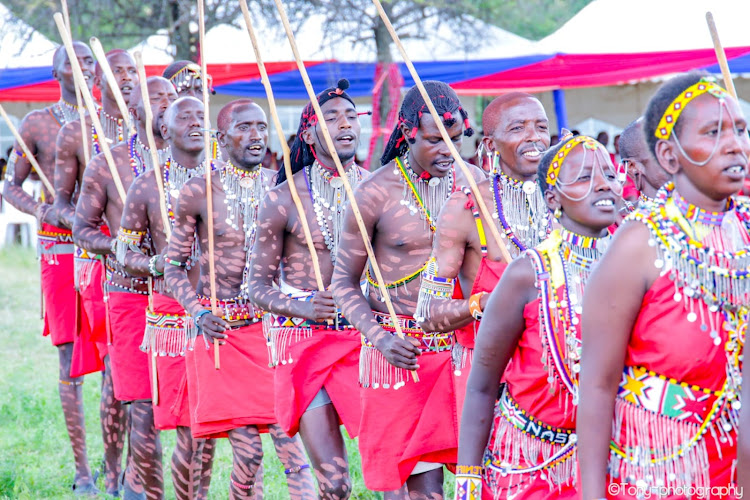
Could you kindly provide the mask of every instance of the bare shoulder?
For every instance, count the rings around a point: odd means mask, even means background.
[[[524,302],[527,303],[534,299],[537,293],[536,288],[536,272],[533,264],[531,260],[528,256],[523,256],[512,261],[506,268],[496,289],[508,290],[516,294],[523,295]]]
[[[478,183],[488,180],[483,170],[478,167],[474,165],[464,161],[464,166],[465,164],[467,170],[460,168],[461,167],[456,168],[456,176],[458,185],[465,185],[469,187],[470,183],[466,174],[468,173],[475,182]]]
[[[371,176],[372,174],[370,171],[366,170],[360,166],[357,165],[356,167],[358,170],[363,180]]]
[[[631,263],[629,264],[644,262],[650,257],[655,256],[655,249],[648,244],[651,238],[651,234],[645,224],[636,220],[628,220],[618,228],[610,245],[605,254],[604,258],[611,260],[615,258],[620,259],[626,259],[621,261]]]

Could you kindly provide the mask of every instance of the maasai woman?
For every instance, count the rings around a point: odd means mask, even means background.
[[[731,488],[736,456],[736,413],[739,406],[740,365],[750,297],[748,283],[750,213],[746,205],[732,198],[743,186],[750,150],[746,124],[738,103],[721,88],[695,73],[678,76],[664,84],[651,99],[645,114],[644,132],[651,152],[673,179],[658,191],[655,201],[638,209],[621,228],[587,288],[583,326],[584,346],[581,381],[581,404],[577,426],[580,437],[582,483],[584,498],[641,498],[649,495],[681,499],[704,491],[711,499],[726,495],[702,489],[715,486]]]
[[[547,152],[540,163],[538,179],[547,205],[563,227],[552,232],[548,239],[510,264],[492,294],[479,329],[461,422],[456,491],[459,499],[500,498],[577,498],[575,438],[574,430],[580,353],[579,320],[584,287],[591,270],[609,242],[607,227],[615,221],[621,188],[609,156],[602,145],[589,136],[568,137]],[[501,377],[507,386],[497,398]]]

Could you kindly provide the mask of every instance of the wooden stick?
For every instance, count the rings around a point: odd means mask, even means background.
[[[0,115],[2,115],[12,134],[22,149],[26,157],[39,176],[46,189],[52,194],[54,195],[55,191],[54,187],[38,163],[36,159],[5,111],[0,103]]]
[[[86,139],[88,134],[87,125],[85,119],[84,107],[82,101],[82,92],[81,85],[75,77],[74,80],[77,106],[79,114],[79,119],[82,135],[82,144],[85,166],[90,162],[89,146]],[[70,19],[66,0],[61,0],[61,7],[65,26],[67,31],[70,35],[72,41],[72,35]],[[75,53],[68,58],[74,58],[77,60]],[[88,90],[88,87],[84,80],[84,85]]]
[[[100,42],[96,37],[90,37],[90,45],[95,56],[106,78],[109,87],[114,97],[126,128],[130,131],[131,136],[135,134],[135,125],[130,119],[128,108],[120,89],[116,83],[115,77],[108,62],[106,55]]]
[[[300,73],[302,77],[311,102],[314,108],[327,147],[333,159],[347,194],[350,205],[349,208],[353,213],[358,225],[368,255],[369,261],[375,275],[380,291],[393,322],[396,333],[400,338],[404,338],[404,334],[400,326],[399,321],[388,292],[373,250],[370,237],[367,231],[345,170],[336,151],[324,117],[302,59],[300,55],[284,8],[280,0],[274,0],[283,24]],[[415,370],[410,372],[415,383],[419,380]]]
[[[168,241],[171,236],[171,225],[166,206],[166,196],[164,188],[161,166],[159,162],[155,140],[153,132],[153,119],[146,75],[141,52],[137,51],[135,54],[136,65],[139,76],[141,95],[146,121],[145,126],[148,144],[158,191],[160,206],[160,210],[166,237]]]
[[[207,70],[204,47],[205,39],[205,21],[204,0],[198,0],[199,33],[201,72],[202,93],[204,108],[204,128],[203,126],[206,169],[206,193],[207,215],[208,247],[209,274],[210,290],[210,301],[213,315],[219,315],[216,296],[216,277],[214,257],[213,203],[211,168],[212,160],[209,156],[211,150],[210,145],[210,114],[208,93]],[[214,339],[214,355],[215,369],[220,369],[219,345],[218,339]]]
[[[454,159],[455,163],[459,165],[470,186],[479,207],[480,211],[485,219],[506,263],[510,263],[512,259],[505,245],[489,211],[474,179],[459,153],[456,149],[443,123],[442,119],[436,110],[415,68],[408,57],[402,44],[381,4],[380,0],[372,0],[382,20],[390,34],[410,72],[430,113],[440,132],[443,140],[448,147]]]
[[[102,125],[99,119],[96,105],[87,86],[79,63],[76,57],[74,49],[70,35],[65,27],[62,15],[58,12],[53,16],[56,23],[69,57],[74,77],[78,82],[96,133],[101,138],[99,142],[119,194],[124,205],[126,194],[124,188],[112,156],[106,136]],[[83,142],[86,143],[85,136]]]
[[[721,69],[725,87],[736,101],[738,98],[728,65],[726,55],[719,38],[718,31],[712,14],[710,11],[706,13],[706,19],[713,43],[719,65]]]
[[[269,108],[283,153],[284,167],[291,195],[299,216],[305,239],[311,258],[318,288],[321,292],[325,289],[317,253],[314,245],[307,218],[294,181],[291,165],[290,152],[283,130],[279,116],[269,78],[263,62],[258,43],[252,23],[246,0],[239,0],[240,5],[255,54],[258,66],[269,104]]]

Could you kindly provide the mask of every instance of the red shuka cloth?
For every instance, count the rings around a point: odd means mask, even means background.
[[[702,331],[700,327],[701,321],[689,322],[686,315],[690,312],[683,301],[674,302],[675,286],[668,274],[658,278],[645,295],[627,347],[625,365],[642,367],[677,381],[716,391],[721,389],[725,379],[727,358],[724,349],[728,336],[723,327],[718,331],[722,340],[717,347],[707,331]],[[737,440],[735,432],[731,430],[728,442],[722,443],[714,437],[710,430],[703,435],[706,446],[711,488],[733,485],[733,462],[737,457]],[[623,493],[619,495],[608,494],[608,498],[627,499],[636,498]],[[610,483],[626,483],[633,487],[625,478],[610,479]],[[622,426],[623,434],[619,442],[624,442],[624,436],[628,424],[625,420]],[[706,306],[698,301],[695,308],[702,307],[706,312]],[[669,496],[660,498],[676,499],[685,497]]]
[[[342,422],[351,438],[358,436],[360,415],[360,398],[358,381],[359,359],[361,344],[360,332],[353,330],[335,331],[322,329],[313,331],[311,337],[294,343],[287,349],[294,362],[283,364],[279,363],[274,369],[274,379],[276,414],[279,424],[289,436],[293,436],[298,432],[300,419],[320,389],[324,386]]]
[[[224,332],[228,335],[227,342],[219,347],[221,369],[215,370],[213,342],[207,346],[199,334],[193,351],[188,350],[185,357],[187,368],[190,416],[192,433],[195,438],[226,437],[229,430],[255,424],[266,431],[267,425],[276,423],[274,412],[273,371],[268,365],[268,356],[262,321],[248,326]]]
[[[107,292],[107,324],[110,343],[109,351],[115,398],[121,401],[150,400],[151,396],[148,368],[148,355],[139,349],[143,339],[145,327],[145,316],[149,296],[126,292]]]
[[[71,366],[71,376],[75,377],[97,372],[104,370],[104,358],[107,354],[106,343],[106,310],[103,298],[103,265],[101,261],[94,261],[89,285],[77,292],[76,302],[77,308],[77,334],[74,341],[74,347]]]
[[[184,356],[156,356],[156,364],[158,391],[158,404],[153,404],[154,421],[156,429],[163,430],[171,430],[177,427],[190,427],[190,414],[189,410],[186,365]],[[153,293],[153,312],[174,315],[186,315],[184,308],[174,299],[159,293]],[[150,387],[153,387],[153,376],[152,363],[148,362]],[[148,356],[153,354],[149,351]]]
[[[52,344],[56,346],[74,341],[76,329],[76,315],[73,254],[71,249],[71,253],[41,256],[41,285],[44,303],[44,323],[43,336],[51,336]],[[52,232],[64,234],[72,234],[70,230],[44,223],[42,227],[42,231]]]
[[[396,390],[365,388],[360,389],[362,408],[360,424],[359,447],[365,484],[368,489],[378,491],[387,491],[399,489],[409,477],[417,462],[455,463],[457,458],[457,417],[451,351],[424,353],[418,358],[418,370],[419,382],[415,382],[409,377],[404,386]]]

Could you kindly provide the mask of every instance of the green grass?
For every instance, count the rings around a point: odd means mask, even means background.
[[[74,473],[72,454],[57,393],[58,354],[48,339],[41,336],[39,266],[33,250],[12,246],[0,249],[0,387],[2,391],[0,398],[0,499],[48,499],[71,498],[70,488]],[[102,462],[103,452],[98,410],[100,375],[88,375],[83,385],[89,461],[93,469]],[[288,498],[282,465],[275,454],[269,436],[263,435],[265,474],[265,498],[271,500]],[[231,469],[231,450],[227,440],[218,440],[209,499],[228,499],[229,474]],[[364,487],[356,441],[346,438],[353,484],[353,499],[371,500],[383,498],[381,494],[367,491]],[[174,498],[169,463],[175,440],[174,431],[161,432],[166,498]],[[446,498],[452,498],[452,475],[446,474]]]

